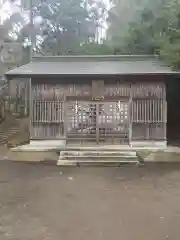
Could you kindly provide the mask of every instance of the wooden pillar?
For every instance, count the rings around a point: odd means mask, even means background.
[[[24,112],[25,116],[28,116],[29,112],[29,105],[28,107],[29,101],[29,89],[30,81],[31,80],[27,79],[25,85],[25,97],[24,102],[25,100]]]
[[[129,105],[129,143],[131,146],[132,134],[132,119],[133,121],[132,116],[133,118],[132,114],[133,108],[132,110],[133,106],[132,96],[130,96]]]
[[[33,103],[32,88],[32,82],[30,77],[29,82],[29,124],[30,138],[31,139],[32,135],[33,121],[32,123],[33,119]]]
[[[92,100],[98,100],[100,101],[104,99],[104,80],[93,80],[92,83]],[[95,127],[96,125],[96,143],[98,144],[100,139],[99,122],[99,117],[100,105],[101,104],[97,103],[95,108],[94,111],[93,115],[94,121],[93,119],[94,125]]]
[[[166,142],[167,140],[167,100],[165,100],[164,105],[164,138]]]
[[[68,144],[67,134],[68,132],[68,116],[67,118],[68,110],[67,95],[67,91],[65,91],[64,96],[64,114],[63,112],[64,116],[64,120],[63,123],[64,127],[63,125],[64,133],[63,134],[66,140],[66,144]]]

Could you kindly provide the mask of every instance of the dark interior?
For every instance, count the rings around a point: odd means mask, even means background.
[[[168,109],[167,116],[167,136],[168,144],[171,145],[176,145],[180,146],[180,78],[176,77],[171,77],[171,79],[168,79],[167,84],[166,82],[167,88],[167,111]]]

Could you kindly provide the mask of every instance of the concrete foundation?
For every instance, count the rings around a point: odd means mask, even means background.
[[[145,145],[141,146],[141,144],[135,146],[123,145],[90,145],[86,146],[78,145],[66,145],[66,140],[45,140],[43,141],[32,141],[28,144],[21,146],[16,147],[11,149],[11,153],[9,159],[19,161],[31,161],[35,162],[40,161],[58,161],[60,154],[60,152],[67,151],[72,151],[70,152],[76,151],[85,152],[81,155],[83,155],[87,152],[91,152],[100,151],[106,153],[109,151],[113,152],[120,151],[128,152],[135,151],[137,154],[137,156],[141,162],[180,162],[180,148],[176,147],[177,148],[171,147],[166,147],[162,143],[158,145],[157,144],[151,145]]]
[[[143,147],[148,148],[152,147],[159,148],[167,148],[167,141],[131,141],[130,144],[131,147]]]
[[[32,162],[50,161],[54,161],[56,163],[59,157],[59,154],[57,152],[47,151],[46,152],[42,151],[34,152],[32,151],[20,152],[15,151],[17,152],[12,152],[8,154],[8,159],[14,161]]]
[[[170,162],[168,163],[180,163],[180,148],[176,147],[167,147],[166,149],[162,150],[161,149],[157,150],[148,150],[150,149],[144,150],[137,150],[137,155],[140,159],[140,160],[145,162],[164,163]]]
[[[66,145],[66,141],[64,140],[31,140],[29,144],[27,144],[10,149],[14,152],[43,152],[54,151],[56,152],[61,149],[64,149]]]

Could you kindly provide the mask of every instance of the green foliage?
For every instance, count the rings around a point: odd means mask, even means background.
[[[115,6],[109,12],[107,37],[107,41],[99,45],[100,39],[97,29],[103,29],[107,14],[107,10],[103,1],[91,0],[33,0],[33,20],[40,16],[42,20],[40,24],[34,24],[33,31],[33,36],[34,44],[33,48],[36,54],[47,55],[78,54],[96,55],[103,54],[158,54],[171,66],[176,69],[180,67],[180,0],[114,0]],[[24,21],[21,14],[15,13],[4,24],[17,38],[21,42],[30,43],[31,26]],[[14,24],[23,26],[20,32],[13,28]],[[30,8],[27,0],[24,0],[26,10]],[[27,50],[25,56],[28,56]]]
[[[122,18],[121,13],[119,10],[122,3],[121,0],[117,2],[116,12],[116,16],[121,16],[116,18],[111,22],[110,20],[110,29],[108,33],[111,35],[110,40],[110,46],[119,46],[120,52],[128,54],[159,54],[161,58],[165,60],[174,68],[180,68],[180,0],[170,0],[148,1],[142,0],[142,8],[138,11],[131,14],[134,20],[127,21],[130,19],[129,15],[126,23],[127,29],[126,33],[117,35],[118,31],[114,32],[115,27],[121,29],[121,25],[118,20]]]
[[[113,49],[109,46],[108,46],[105,44],[89,43],[87,44],[83,44],[85,45],[81,46],[80,50],[80,54],[85,55],[112,55],[113,53]]]
[[[106,5],[102,2],[104,1],[88,0],[32,0],[32,6],[29,4],[31,0],[24,0],[24,9],[28,10],[32,9],[33,19],[34,23],[32,32],[32,27],[24,21],[21,13],[15,13],[4,23],[12,34],[21,42],[25,45],[33,45],[33,49],[36,54],[47,55],[77,54],[100,54],[104,52],[105,54],[111,50],[103,44],[99,44],[101,37],[97,35],[103,31],[98,31],[98,29],[102,30],[104,27],[104,23],[107,13]],[[14,25],[19,25],[23,26],[20,31],[13,28]],[[42,21],[39,23],[35,23],[38,17]]]

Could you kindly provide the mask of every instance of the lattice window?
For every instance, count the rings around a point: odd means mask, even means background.
[[[33,116],[32,121],[38,123],[60,123],[64,121],[64,103],[61,101],[46,101],[34,100],[33,103]]]
[[[156,99],[152,99],[150,100],[133,100],[132,105],[132,122],[137,123],[163,123],[167,121],[167,117],[166,102],[165,100]]]

